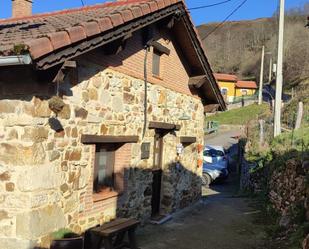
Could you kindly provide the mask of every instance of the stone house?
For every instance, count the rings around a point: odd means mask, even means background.
[[[65,227],[77,233],[81,233],[89,228],[108,221],[118,216],[135,217],[143,221],[160,217],[173,212],[198,200],[201,194],[201,186],[204,113],[216,106],[223,111],[226,107],[184,3],[180,0],[156,0],[122,1],[57,12],[27,16],[31,11],[31,0],[13,0],[13,18],[0,21],[0,236],[1,249],[47,247],[50,242],[52,232]]]

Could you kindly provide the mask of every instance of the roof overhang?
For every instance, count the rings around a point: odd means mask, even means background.
[[[199,75],[201,76],[196,76],[189,78],[189,82],[188,83],[190,88],[192,89],[196,89],[199,93],[203,95],[203,99],[205,100],[204,105],[204,112],[206,113],[210,113],[215,112],[219,110],[225,110],[226,106],[224,101],[223,99],[224,105],[224,106],[219,102],[221,101],[216,101],[212,98],[213,94],[209,89],[209,85],[210,85],[208,76],[206,75]],[[220,97],[219,100],[221,100],[222,96],[220,92],[219,93]],[[215,87],[214,90],[215,92]]]
[[[132,33],[166,18],[174,15],[179,11],[185,11],[184,6],[182,2],[179,2],[170,6],[132,20],[116,27],[112,29],[107,30],[91,37],[87,37],[79,42],[68,45],[41,55],[34,59],[35,65],[38,70],[44,70],[71,59],[91,51],[95,49],[127,37],[131,37]],[[44,43],[43,39],[41,42]]]
[[[183,2],[181,1],[174,4],[139,18],[135,19],[116,28],[99,35],[76,44],[72,44],[56,52],[51,53],[39,58],[35,61],[37,69],[46,69],[85,53],[109,43],[113,42],[129,35],[136,31],[167,18],[177,15],[178,19],[178,29],[181,28],[182,32],[180,33],[186,32],[186,34],[189,38],[191,43],[190,46],[194,49],[195,55],[199,64],[199,71],[195,73],[202,73],[204,82],[201,89],[204,93],[205,98],[203,98],[205,102],[204,105],[213,104],[219,104],[219,109],[223,111],[226,110],[226,105],[218,86],[202,46],[201,42],[198,37],[185,6]],[[192,77],[200,77],[198,75]]]

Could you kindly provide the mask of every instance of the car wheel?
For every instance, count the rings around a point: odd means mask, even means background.
[[[211,175],[209,175],[206,173],[204,173],[202,179],[202,184],[207,187],[208,186],[211,184],[212,180],[210,176]]]

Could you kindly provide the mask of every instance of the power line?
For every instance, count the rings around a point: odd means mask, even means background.
[[[85,6],[84,1],[82,0],[81,1],[82,6]]]
[[[188,10],[196,10],[206,8],[212,7],[224,4],[233,1],[231,0],[226,0],[224,1],[208,5],[200,6],[196,7],[188,8]]]
[[[202,38],[202,40],[206,39],[213,33],[217,30],[223,25],[224,25],[227,20],[242,7],[248,0],[244,0],[241,4],[236,7],[226,18],[213,29],[207,34],[206,35],[206,36]]]

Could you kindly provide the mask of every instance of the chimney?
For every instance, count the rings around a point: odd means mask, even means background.
[[[12,17],[15,18],[23,17],[27,16],[31,16],[32,14],[32,0],[12,0]]]

